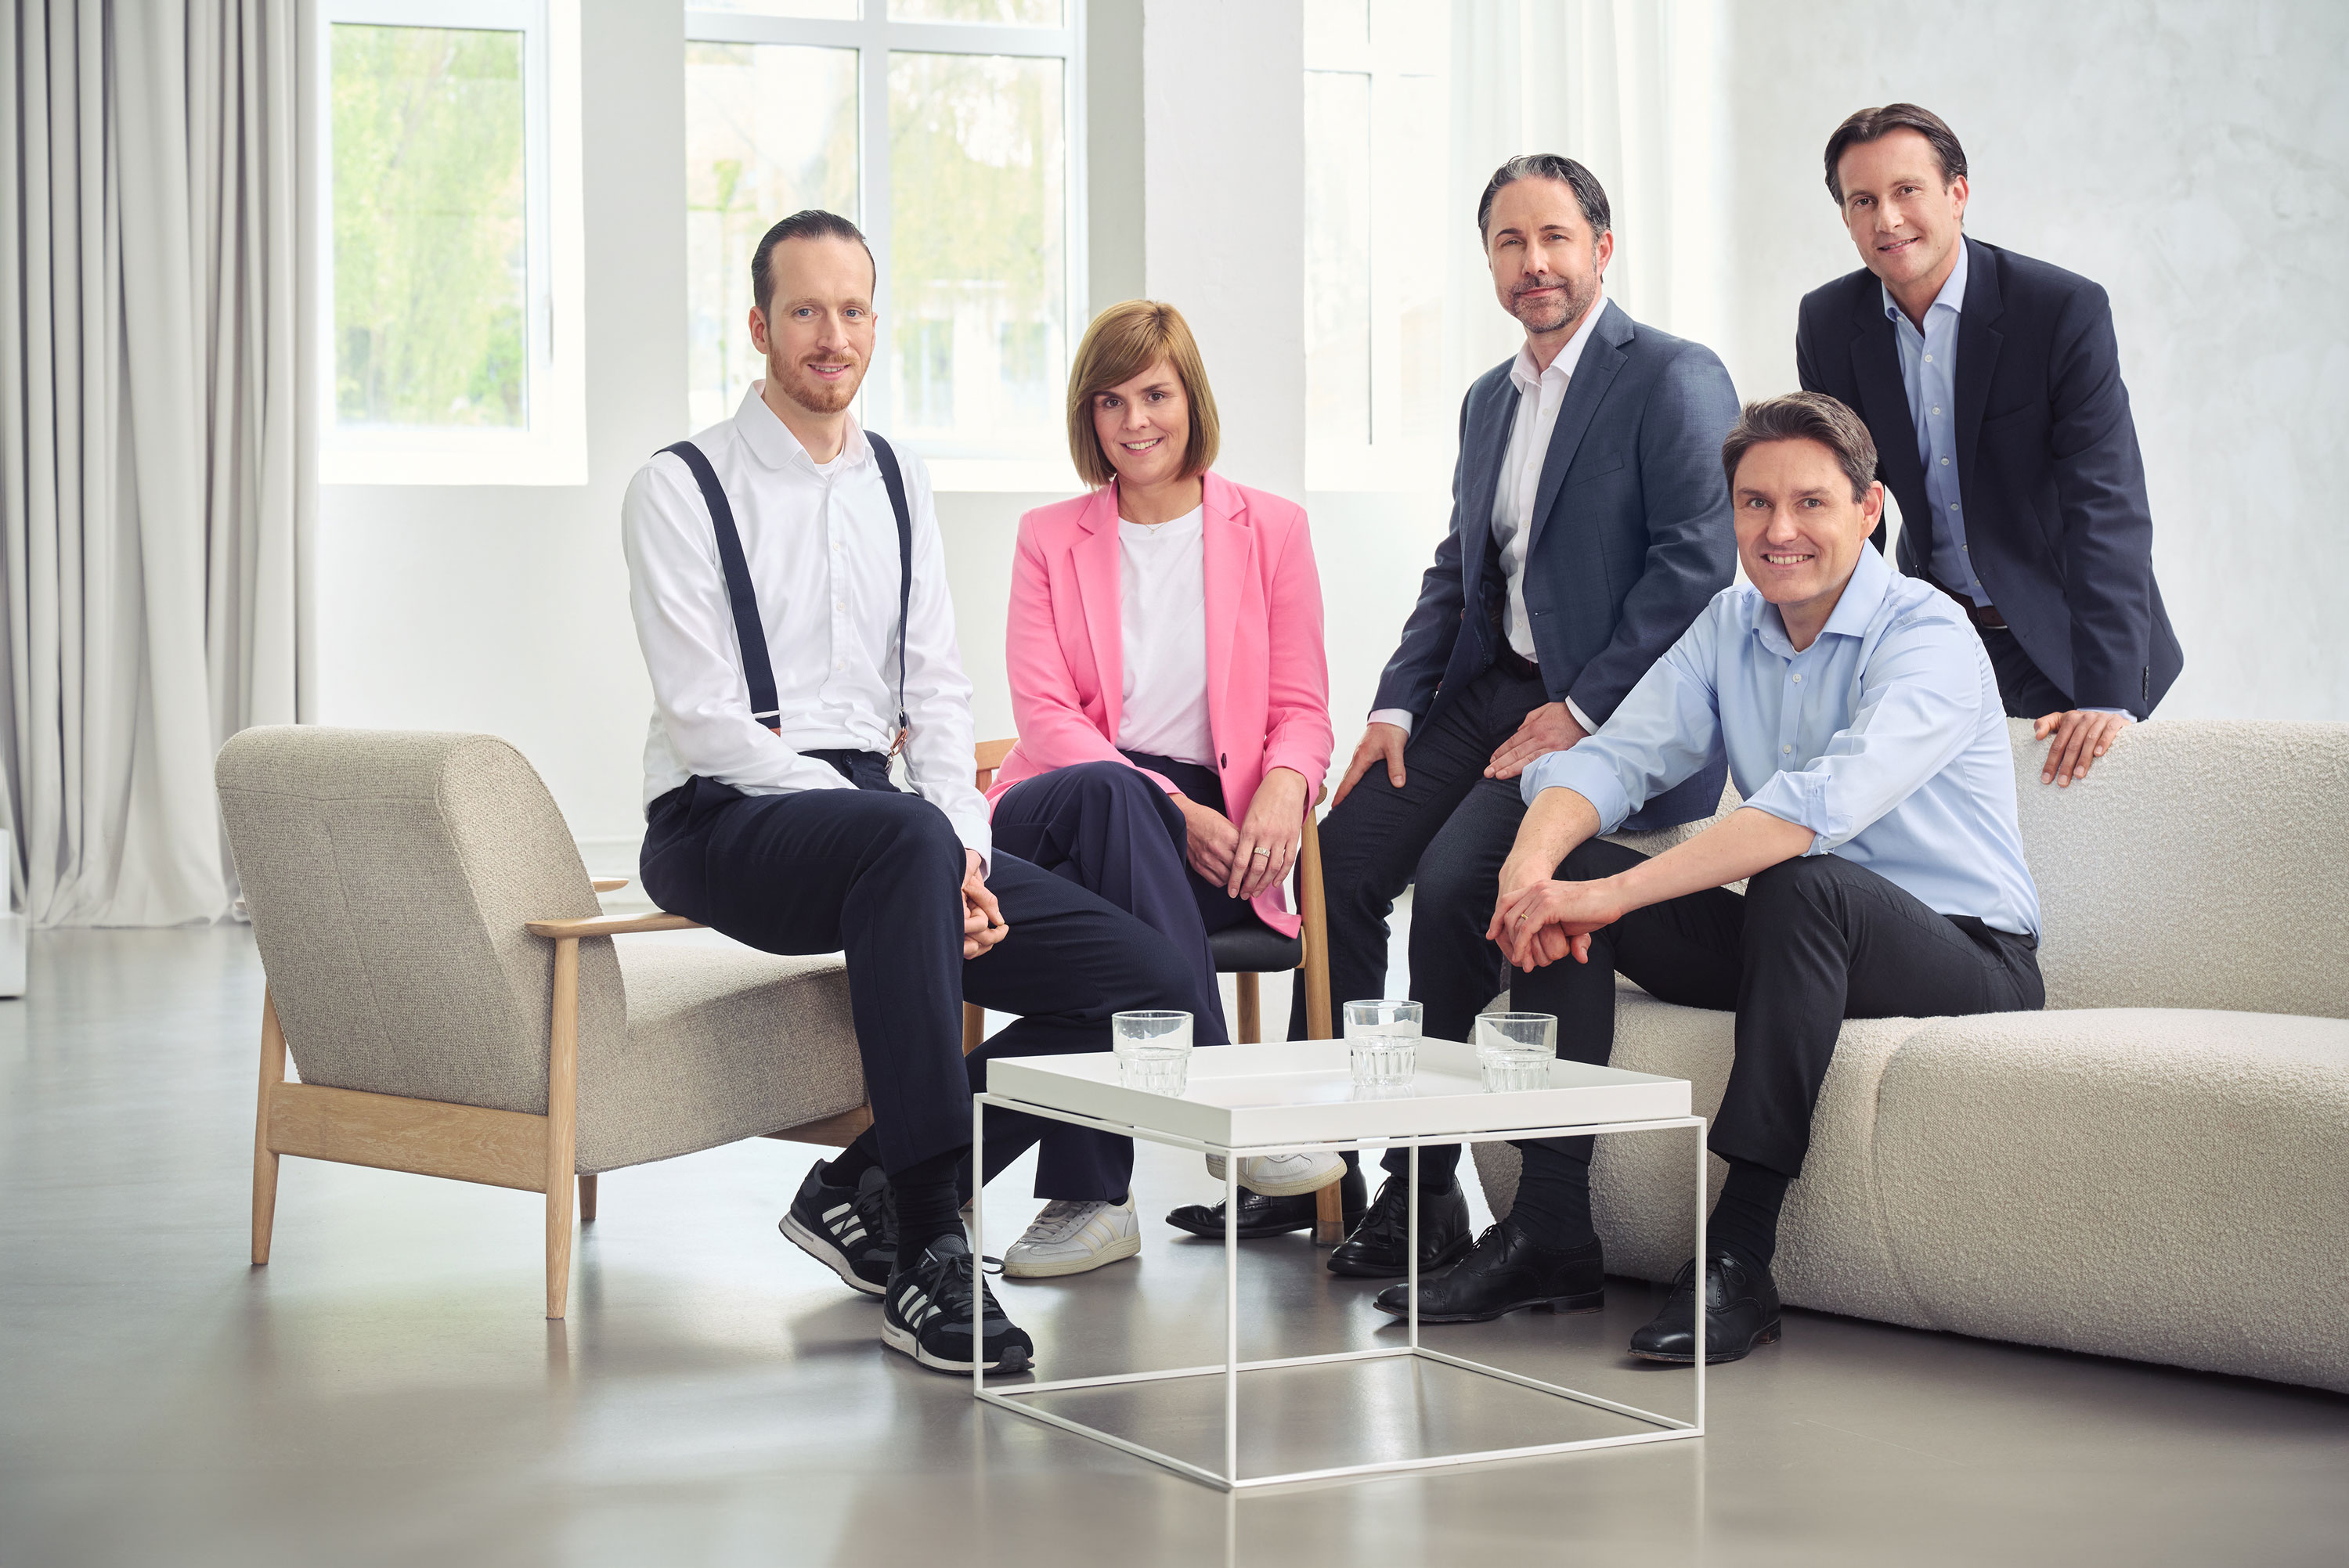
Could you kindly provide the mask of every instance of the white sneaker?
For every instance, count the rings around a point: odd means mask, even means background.
[[[1097,1201],[1054,1200],[1047,1204],[1025,1233],[1003,1255],[1002,1272],[1009,1278],[1054,1277],[1086,1272],[1136,1254],[1142,1246],[1137,1216],[1131,1193],[1118,1203]]]
[[[1239,1161],[1238,1185],[1266,1197],[1288,1197],[1313,1192],[1342,1179],[1344,1168],[1342,1160],[1332,1152],[1242,1157]],[[1223,1156],[1206,1156],[1209,1176],[1219,1182],[1226,1179]]]

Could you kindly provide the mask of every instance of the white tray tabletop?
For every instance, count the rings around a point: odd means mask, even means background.
[[[1287,1042],[1195,1048],[1190,1057],[1185,1092],[1178,1098],[1124,1088],[1114,1054],[1103,1052],[996,1059],[988,1063],[987,1090],[994,1096],[1230,1148],[1300,1143],[1443,1137],[1688,1117],[1692,1087],[1683,1080],[1560,1059],[1552,1061],[1547,1088],[1486,1093],[1473,1045],[1425,1037],[1419,1042],[1415,1078],[1408,1087],[1361,1092],[1352,1084],[1349,1049],[1344,1041]]]

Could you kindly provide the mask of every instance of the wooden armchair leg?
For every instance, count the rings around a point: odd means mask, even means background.
[[[1341,1180],[1319,1189],[1316,1194],[1316,1222],[1314,1233],[1316,1242],[1324,1246],[1336,1246],[1345,1239],[1342,1195],[1344,1183]]]
[[[266,1265],[270,1260],[280,1156],[272,1149],[271,1120],[274,1090],[284,1079],[285,1045],[273,1001],[265,990],[260,1057],[251,1220],[251,1259],[253,1265]]]
[[[596,1219],[597,1177],[594,1174],[582,1174],[577,1177],[577,1201],[579,1220],[583,1223],[593,1222]]]
[[[1261,1044],[1261,1012],[1258,975],[1243,971],[1236,975],[1238,1011],[1237,1043]]]
[[[985,1041],[985,1009],[976,1005],[965,1002],[963,1008],[963,1052],[967,1056],[973,1052]]]
[[[565,1317],[572,1249],[574,1182],[579,953],[577,936],[565,936],[557,940],[554,969],[544,1173],[546,1314],[551,1320]]]

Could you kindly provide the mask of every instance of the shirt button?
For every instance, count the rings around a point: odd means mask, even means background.
[[[1950,460],[1947,457],[1943,457],[1939,459],[1940,466],[1947,466]]]
[[[1941,407],[1936,407],[1931,411],[1936,416],[1940,416],[1942,412]]]
[[[1799,684],[1803,678],[1800,674],[1795,674],[1792,678],[1795,683]]]
[[[1949,503],[1949,510],[1955,511],[1959,510],[1959,503]]]
[[[1927,354],[1924,357],[1926,363],[1933,363],[1933,356]]]
[[[1792,748],[1790,745],[1785,745],[1782,747],[1782,753],[1790,754]]]

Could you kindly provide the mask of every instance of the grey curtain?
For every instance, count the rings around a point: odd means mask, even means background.
[[[220,917],[233,893],[211,781],[212,755],[239,727],[301,718],[310,698],[301,610],[316,507],[312,376],[297,340],[305,300],[296,0],[13,0],[0,55],[0,490],[5,513],[5,805],[19,847],[11,889],[36,924],[157,925]]]

